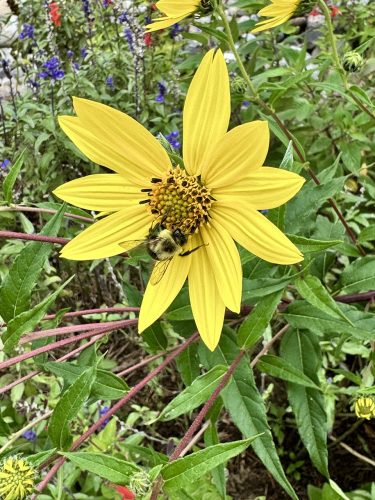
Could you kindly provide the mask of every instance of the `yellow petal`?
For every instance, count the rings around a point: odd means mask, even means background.
[[[281,17],[277,17],[266,20],[256,24],[254,29],[250,33],[255,33],[263,31],[280,25],[284,23],[290,19],[292,15],[293,14],[288,14],[288,15]]]
[[[225,61],[221,51],[210,50],[204,57],[197,70],[189,88],[185,102],[183,117],[183,152],[184,162],[188,172],[192,175],[198,175],[211,153],[216,144],[221,140],[227,131],[230,115],[230,102],[229,77]]]
[[[128,183],[123,177],[118,174],[95,174],[73,180],[58,187],[52,192],[59,198],[71,204],[85,209],[99,211],[112,212],[137,205],[142,200],[148,198],[141,192],[139,188]]]
[[[161,280],[155,285],[151,285],[152,275],[147,286],[143,299],[139,316],[138,329],[140,333],[156,321],[160,317],[173,301],[182,287],[187,277],[191,262],[191,255],[183,257],[176,255],[171,261]]]
[[[269,131],[268,122],[264,121],[254,121],[236,127],[227,133],[216,146],[207,162],[202,165],[202,178],[207,186],[211,188],[224,186],[235,183],[251,172],[253,172],[261,167],[267,155],[269,144]]]
[[[202,239],[207,245],[196,252],[206,252],[212,268],[214,271],[214,275],[219,293],[226,307],[232,311],[237,313],[240,311],[242,290],[242,269],[239,254],[236,246],[232,238],[224,228],[215,220],[211,220],[209,225],[201,225],[200,232]]]
[[[139,205],[132,208],[123,209],[100,220],[89,227],[64,246],[61,252],[61,256],[68,259],[77,260],[88,260],[99,259],[112,256],[117,255],[138,245],[140,241],[145,239],[151,226],[153,219],[146,211],[143,205]],[[125,242],[131,242],[126,248]]]
[[[166,16],[171,17],[176,17],[186,15],[188,15],[198,9],[200,5],[200,0],[160,0],[155,4],[159,11],[163,12]]]
[[[263,167],[252,173],[232,185],[212,190],[212,195],[215,199],[226,202],[227,204],[234,203],[239,199],[244,203],[248,203],[256,209],[261,210],[269,209],[277,207],[285,203],[294,196],[301,188],[305,181],[305,179],[297,174],[279,168]]]
[[[74,98],[72,102],[79,118],[69,117],[60,117],[59,122],[64,131],[82,152],[93,161],[109,168],[123,175],[128,179],[141,185],[152,177],[157,177],[163,174],[171,165],[168,155],[159,142],[141,125],[129,116],[108,106],[86,99]]]
[[[163,29],[167,28],[177,23],[178,23],[185,18],[190,15],[190,12],[189,12],[185,14],[177,17],[168,17],[158,18],[154,20],[155,21],[151,23],[147,25],[146,26],[146,32],[152,32]]]
[[[299,262],[303,260],[303,256],[294,244],[273,224],[265,217],[248,204],[238,200],[234,202],[216,202],[210,212],[213,218],[217,220],[239,244],[255,255],[269,262],[280,264],[291,264]]]
[[[192,260],[189,272],[189,293],[191,305],[194,317],[200,336],[207,347],[213,352],[219,342],[224,320],[225,306],[217,287],[214,274],[207,253],[202,248],[191,254]],[[192,246],[193,248],[204,243],[198,233],[192,237]]]

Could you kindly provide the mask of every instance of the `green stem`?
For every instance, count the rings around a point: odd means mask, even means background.
[[[336,37],[335,37],[331,20],[331,15],[329,10],[324,0],[318,0],[318,3],[322,11],[326,21],[328,36],[332,51],[333,58],[336,68],[339,72],[345,86],[347,88],[346,74],[341,64],[338,53],[337,48],[336,41]]]
[[[295,139],[286,126],[272,108],[261,98],[253,84],[243,64],[235,45],[228,20],[224,10],[221,4],[216,7],[216,11],[222,20],[227,39],[229,46],[233,53],[241,73],[249,88],[255,100],[275,121],[285,136],[292,141],[293,148],[302,163],[306,163],[306,158],[296,143]],[[336,203],[331,197],[328,201],[343,225],[348,235],[356,246],[357,246],[362,255],[366,255],[363,249],[359,244],[356,238],[356,236],[347,223]],[[308,167],[308,172],[310,176],[317,185],[321,184],[319,180],[312,169]],[[334,36],[332,31],[333,41],[335,41]],[[340,64],[339,59],[337,64]]]
[[[331,46],[332,52],[332,57],[336,68],[339,73],[347,93],[353,100],[361,110],[368,114],[372,119],[375,119],[375,114],[362,103],[353,93],[350,89],[347,79],[346,73],[340,61],[340,60],[337,48],[336,39],[333,28],[330,12],[324,0],[318,0],[318,3],[324,15],[326,23],[329,42]]]

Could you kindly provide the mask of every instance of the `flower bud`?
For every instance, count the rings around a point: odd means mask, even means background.
[[[236,76],[231,79],[230,83],[231,87],[231,90],[235,93],[243,95],[246,92],[247,88],[247,84],[243,77],[237,76]]]
[[[130,481],[130,489],[136,494],[137,498],[138,496],[143,497],[149,490],[152,484],[152,483],[149,477],[145,472],[141,471],[139,471],[133,475]]]
[[[355,72],[359,71],[362,67],[364,63],[363,57],[358,52],[352,51],[348,51],[350,52],[345,53],[342,60],[343,68],[344,66],[345,71],[350,72]]]

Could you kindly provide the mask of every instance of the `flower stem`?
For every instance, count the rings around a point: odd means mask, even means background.
[[[4,211],[9,212],[9,211],[14,212],[29,212],[42,213],[53,214],[57,213],[57,210],[53,209],[35,207],[31,207],[19,205],[13,205],[11,206],[4,206],[0,207],[0,212]],[[62,215],[67,218],[70,218],[92,223],[95,220],[92,218],[86,217],[66,212]]]
[[[66,238],[54,237],[32,234],[14,232],[10,231],[0,231],[0,238],[15,239],[29,240],[36,241],[40,241],[48,243],[52,243],[62,245],[64,245],[70,241],[70,240]]]
[[[120,400],[101,417],[84,433],[79,438],[75,440],[70,449],[70,451],[74,451],[98,429],[99,429],[104,422],[118,411],[157,375],[174,359],[190,345],[199,339],[199,335],[196,333],[182,344],[174,351],[157,367],[153,370],[143,379],[136,385]],[[41,482],[36,487],[37,491],[40,492],[44,489],[66,460],[65,457],[60,457]],[[44,466],[51,462],[51,459],[42,465]],[[33,495],[32,500],[36,498],[36,495]]]
[[[274,110],[260,97],[249,76],[243,64],[235,45],[228,20],[224,10],[222,6],[218,6],[217,11],[222,20],[228,43],[233,53],[241,73],[249,88],[255,100],[267,113],[271,115],[285,136],[292,141],[293,148],[302,163],[306,163],[306,158],[296,142],[293,136]],[[366,253],[362,247],[358,242],[355,234],[350,228],[335,201],[330,197],[328,201],[343,225],[347,233],[362,255],[366,255]],[[306,169],[317,186],[321,183],[311,168]]]
[[[375,119],[375,114],[369,109],[355,96],[351,90],[350,90],[345,71],[341,63],[338,52],[337,48],[336,39],[333,28],[330,12],[324,0],[318,0],[318,3],[322,11],[325,18],[326,23],[329,42],[332,50],[332,57],[336,68],[340,75],[346,91],[361,110],[365,112],[373,119]]]

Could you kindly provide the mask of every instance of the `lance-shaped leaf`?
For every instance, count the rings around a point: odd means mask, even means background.
[[[262,336],[276,309],[280,301],[282,293],[282,290],[265,297],[258,302],[254,310],[249,315],[239,328],[237,344],[244,349],[248,349],[255,345]]]
[[[351,322],[341,310],[337,303],[333,299],[317,277],[310,275],[295,279],[295,284],[298,291],[301,296],[312,305],[316,307],[330,316],[342,319],[354,327],[353,323]]]
[[[169,421],[183,414],[191,411],[205,402],[216,388],[227,369],[224,365],[219,365],[214,367],[206,373],[200,376],[193,381],[192,384],[185,389],[165,407],[158,418],[158,420]]]
[[[36,241],[28,243],[15,260],[0,290],[0,314],[6,323],[21,313],[28,310],[30,305],[31,294],[34,287],[46,261],[52,249],[53,245],[49,243]],[[43,230],[40,234],[47,236],[56,236],[60,227],[65,207],[63,204],[60,209],[50,220],[45,226]]]
[[[51,417],[48,427],[48,433],[52,442],[58,449],[68,449],[72,441],[72,437],[69,431],[69,424],[77,415],[90,393],[93,382],[94,383],[96,370],[94,366],[85,370],[70,387],[66,390],[57,404]]]
[[[23,165],[25,157],[25,150],[23,150],[11,168],[8,174],[5,178],[3,184],[3,192],[5,201],[9,204],[13,203],[12,202],[12,190],[21,169]]]
[[[319,252],[338,245],[343,243],[343,241],[338,239],[332,240],[322,240],[307,238],[300,236],[298,236],[287,234],[288,238],[297,246],[302,253],[308,253]]]
[[[340,277],[339,286],[340,292],[347,294],[371,290],[375,289],[375,260],[373,256],[369,256],[365,257],[362,257],[356,260],[343,271]]]
[[[249,445],[253,441],[261,435],[256,435],[246,439],[222,444],[214,445],[189,455],[183,458],[178,459],[163,466],[161,473],[164,480],[164,486],[167,491],[171,491],[183,488],[185,485],[195,481],[217,466],[225,462],[244,451]]]
[[[299,433],[314,465],[324,476],[329,477],[328,466],[327,437],[327,416],[325,410],[325,403],[323,394],[317,389],[309,388],[293,383],[288,383],[288,398],[292,407],[296,420]],[[322,363],[318,337],[305,331],[289,330],[282,339],[281,344],[281,354],[287,361],[305,374],[309,378],[318,383],[317,373]]]
[[[273,476],[291,497],[296,500],[298,499],[283,470],[279,457],[267,420],[264,402],[256,386],[248,357],[244,356],[234,372],[228,385],[221,393],[226,408],[229,412],[232,420],[245,437],[249,437],[261,433],[263,434],[251,444],[254,451]],[[235,334],[228,328],[224,327],[220,343],[213,353],[206,348],[200,345],[200,355],[202,363],[208,368],[220,364],[230,365],[239,353],[239,349],[236,343]]]
[[[84,471],[88,471],[97,475],[107,480],[120,485],[129,485],[130,480],[133,475],[142,470],[133,463],[107,455],[103,453],[83,452],[63,452],[60,454],[66,457],[77,466]]]
[[[319,390],[321,389],[307,376],[300,370],[286,360],[280,357],[271,355],[264,355],[259,360],[256,366],[259,370],[272,376],[277,377],[283,380]]]
[[[23,334],[31,332],[45,315],[49,308],[54,302],[64,288],[73,278],[72,276],[52,294],[48,296],[39,304],[38,304],[33,308],[20,314],[11,320],[8,324],[5,332],[3,333],[2,340],[4,344],[4,351],[9,354],[17,345],[19,340]]]

